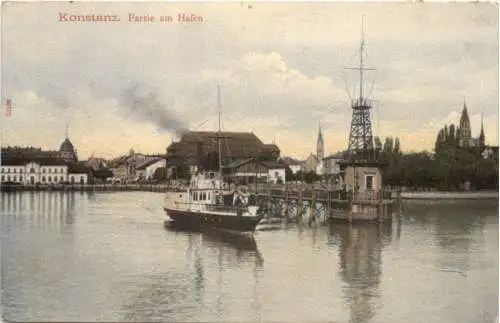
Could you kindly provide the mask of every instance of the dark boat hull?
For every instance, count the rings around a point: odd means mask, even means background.
[[[252,217],[246,216],[234,216],[214,214],[198,212],[181,211],[164,208],[165,211],[172,221],[178,222],[184,225],[195,228],[200,227],[207,227],[236,232],[254,232],[257,225],[262,220],[262,216],[256,216]]]

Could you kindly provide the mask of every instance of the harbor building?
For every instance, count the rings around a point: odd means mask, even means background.
[[[234,162],[225,166],[224,171],[228,176],[231,182],[239,184],[265,183],[280,184],[286,184],[286,171],[287,165],[278,161],[260,160],[256,158],[250,158],[248,159]]]
[[[178,142],[173,142],[168,146],[166,155],[169,172],[172,173],[174,168],[187,167],[192,175],[202,168],[203,161],[209,154],[218,155],[220,146],[221,165],[227,165],[244,161],[252,158],[256,158],[262,161],[277,161],[280,156],[280,150],[276,144],[265,144],[252,132],[226,132],[204,131],[190,131],[183,134]]]
[[[149,174],[146,170],[147,167],[151,171],[152,168],[150,162],[157,162],[162,163],[161,160],[165,160],[165,157],[160,155],[149,155],[137,153],[131,148],[127,154],[116,159],[110,163],[111,169],[113,173],[115,178],[119,179],[123,182],[133,182],[143,178]]]
[[[90,169],[86,167],[83,163],[69,163],[62,158],[57,152],[51,151],[44,151],[39,148],[32,148],[8,147],[2,149],[0,175],[0,183],[17,183],[25,185],[43,184],[72,183],[87,184],[91,178]]]

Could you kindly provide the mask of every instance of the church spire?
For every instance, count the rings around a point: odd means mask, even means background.
[[[316,152],[317,152],[317,158],[321,161],[323,160],[324,156],[324,144],[323,137],[322,133],[321,122],[319,122],[319,126],[318,133]]]
[[[66,139],[69,139],[69,128],[68,123],[66,123],[66,127],[65,136]]]
[[[459,144],[461,147],[465,147],[469,146],[469,144],[471,137],[471,131],[470,120],[468,114],[466,102],[464,96],[464,103],[459,125],[458,138]]]
[[[481,113],[481,128],[479,138],[479,145],[480,147],[484,147],[485,145],[484,125],[483,113]]]

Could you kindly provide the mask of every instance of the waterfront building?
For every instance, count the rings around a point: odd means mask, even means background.
[[[169,169],[187,166],[191,174],[199,170],[204,159],[210,153],[218,155],[220,146],[221,163],[224,165],[252,158],[257,158],[268,161],[277,161],[280,155],[280,149],[274,144],[265,144],[252,132],[226,132],[204,131],[190,131],[183,134],[178,142],[174,142],[169,145],[167,149],[167,164]]]
[[[165,158],[157,157],[146,162],[136,168],[137,176],[142,179],[149,180],[153,179],[153,176],[157,169],[161,168],[162,167],[166,167],[166,160]]]
[[[319,161],[316,155],[311,153],[310,153],[308,157],[304,160],[304,164],[303,171],[306,172],[312,172],[310,171],[316,172],[318,167]]]
[[[283,164],[287,165],[293,174],[297,174],[297,172],[305,170],[304,169],[304,161],[297,160],[290,157],[284,157],[279,159],[279,162]]]
[[[328,156],[323,159],[324,167],[324,174],[328,176],[329,175],[336,175],[340,174],[341,170],[340,167],[340,163],[343,159],[345,154],[345,152],[337,152],[339,153],[332,154]]]
[[[138,168],[152,161],[156,161],[160,159],[164,159],[164,156],[156,155],[148,155],[137,153],[131,148],[128,154],[120,157],[111,162],[111,168],[115,178],[119,179],[123,182],[130,182],[137,181],[141,176],[143,170]]]
[[[231,182],[235,182],[241,184],[251,184],[256,182],[278,184],[286,184],[286,169],[287,165],[278,161],[260,160],[256,158],[250,158],[248,159],[236,161],[225,166],[224,171],[229,177]]]

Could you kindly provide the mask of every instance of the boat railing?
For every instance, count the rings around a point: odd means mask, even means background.
[[[196,206],[202,206],[201,210],[208,211],[212,211],[219,212],[217,211],[230,212],[236,212],[236,213],[249,211],[247,206],[229,206],[223,205],[205,204],[201,203],[183,202],[175,202],[176,207],[177,206],[189,207]]]

